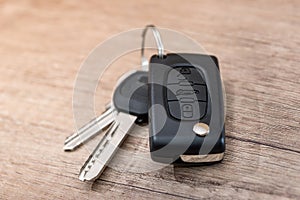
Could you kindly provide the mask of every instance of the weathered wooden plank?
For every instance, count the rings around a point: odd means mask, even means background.
[[[87,2],[61,1],[14,0],[10,1],[1,0],[0,5],[0,53],[1,57],[0,82],[0,199],[69,199],[106,198],[145,199],[149,198],[172,199],[197,199],[202,198],[225,199],[300,199],[300,169],[299,133],[300,129],[300,103],[299,88],[300,84],[299,53],[299,1],[278,1],[191,1],[187,3],[162,1],[158,2],[144,1],[91,1]],[[63,140],[77,127],[73,120],[72,105],[72,95],[74,83],[80,64],[92,49],[100,42],[121,31],[143,26],[147,23],[182,31],[200,43],[209,51],[218,56],[221,64],[221,70],[227,93],[227,147],[225,160],[221,163],[213,166],[186,168],[174,168],[170,165],[151,172],[152,164],[146,156],[148,151],[147,127],[136,127],[128,139],[111,164],[113,168],[108,168],[95,183],[83,183],[77,180],[78,172],[85,159],[96,144],[96,139],[74,153],[66,153],[62,151]],[[105,74],[95,94],[95,111],[99,114],[103,109],[103,104],[109,100],[114,83],[121,74],[134,66],[139,66],[138,51],[113,64]],[[80,124],[92,116],[83,112],[88,108],[94,108],[94,105],[84,105],[82,102],[79,106],[82,113]],[[123,152],[132,152],[143,157],[133,156],[129,157]],[[84,96],[87,91],[82,86],[81,90]]]

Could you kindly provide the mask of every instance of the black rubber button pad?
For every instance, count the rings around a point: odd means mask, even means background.
[[[205,116],[207,107],[207,88],[205,84],[204,80],[200,73],[196,68],[192,67],[188,67],[177,67],[169,71],[167,79],[167,92],[166,92],[169,111],[170,115],[175,118],[179,120],[199,120]]]
[[[190,101],[168,101],[168,104],[170,115],[179,120],[198,120],[204,117],[206,110],[207,103],[206,102]]]
[[[196,68],[192,67],[188,67],[185,66],[181,67],[176,67],[169,71],[167,79],[167,84],[178,84],[183,81],[187,81],[191,83],[189,84],[205,84],[205,82],[199,71]]]
[[[180,100],[182,98],[186,97],[195,98],[199,101],[207,101],[207,90],[206,85],[193,85],[189,86],[177,84],[170,84],[168,85],[167,86],[167,100],[170,101]]]

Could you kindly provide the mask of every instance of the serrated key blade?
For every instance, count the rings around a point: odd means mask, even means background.
[[[124,113],[119,113],[115,120],[107,132],[88,159],[83,166],[80,172],[79,179],[82,181],[88,181],[97,179],[101,174],[120,146],[126,137],[131,128],[132,128],[137,117]]]
[[[67,151],[71,151],[95,136],[96,135],[102,130],[113,122],[116,116],[116,112],[114,107],[111,107],[100,116],[91,121],[87,124],[81,128],[71,136],[66,139],[64,145],[64,150]]]

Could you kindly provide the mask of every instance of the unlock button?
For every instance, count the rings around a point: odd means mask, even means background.
[[[193,106],[190,104],[182,104],[182,109],[181,107],[182,115],[184,118],[192,118],[193,116]]]

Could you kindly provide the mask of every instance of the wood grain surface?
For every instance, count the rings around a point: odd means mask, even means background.
[[[300,199],[300,90],[300,2],[279,0],[229,1],[208,0],[202,1],[151,1],[147,0],[121,1],[24,0],[0,0],[0,189],[0,199],[248,199]],[[152,171],[148,160],[131,160],[129,167],[121,151],[98,180],[93,183],[78,181],[78,172],[98,140],[92,141],[75,152],[65,153],[63,149],[63,141],[78,127],[73,118],[72,99],[74,83],[81,64],[95,46],[115,34],[135,28],[142,28],[148,23],[182,32],[203,45],[207,51],[218,56],[227,96],[226,141],[227,149],[223,163],[211,166],[185,168],[166,166]],[[98,114],[104,110],[103,106],[109,99],[114,85],[119,75],[134,65],[138,66],[139,54],[135,53],[132,57],[116,63],[107,72],[96,91],[96,100],[95,109]],[[148,152],[147,127],[136,127],[121,148],[136,154]]]

